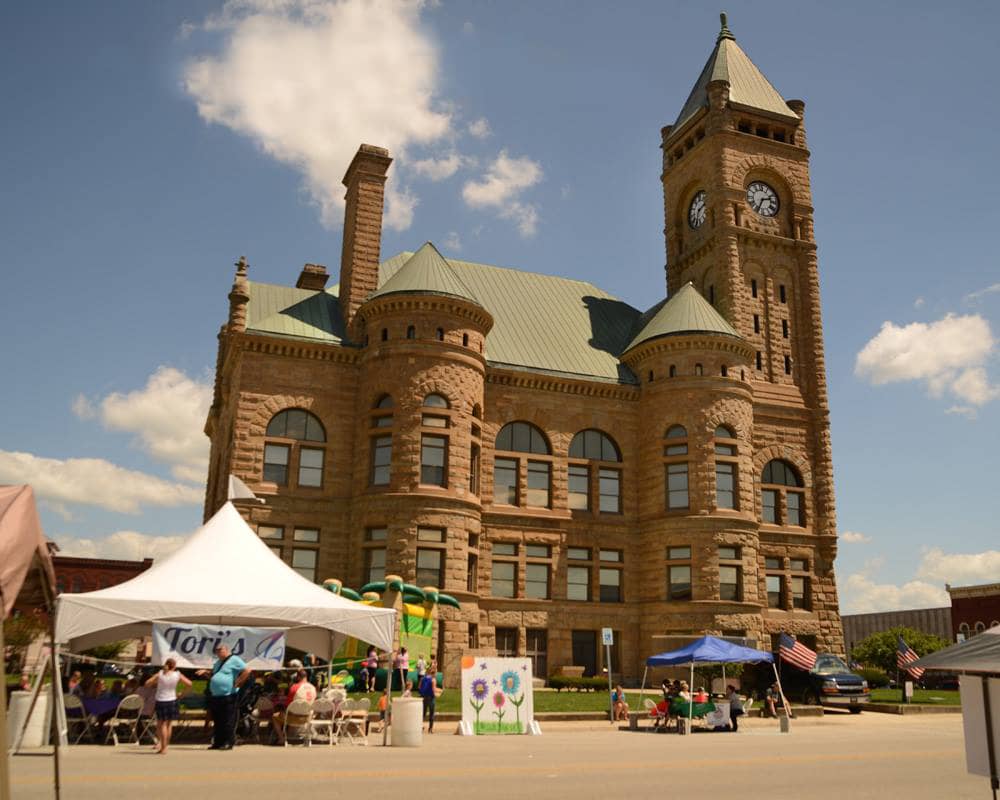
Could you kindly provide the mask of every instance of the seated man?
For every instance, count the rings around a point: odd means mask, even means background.
[[[776,681],[768,689],[765,696],[765,708],[764,712],[765,716],[769,716],[778,717],[777,708],[784,708],[784,699],[780,689],[779,685]],[[789,719],[794,718],[789,706],[786,710]]]
[[[278,743],[283,745],[285,736],[285,725],[287,718],[287,709],[297,699],[304,700],[310,704],[315,701],[317,694],[316,688],[309,682],[307,672],[300,668],[296,674],[294,681],[289,688],[285,704],[285,709],[277,711],[273,714],[271,721]]]

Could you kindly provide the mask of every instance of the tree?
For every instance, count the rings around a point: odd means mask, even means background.
[[[926,655],[948,646],[949,642],[942,638],[907,627],[900,626],[868,636],[854,647],[850,657],[866,666],[881,669],[889,675],[895,675],[897,668],[896,656],[897,650],[897,638],[901,636],[908,646],[920,656]]]
[[[94,647],[84,651],[84,654],[103,661],[112,661],[116,659],[129,644],[128,640],[112,642]]]
[[[4,648],[6,652],[4,656],[10,673],[18,671],[22,668],[27,651],[31,644],[45,631],[46,625],[44,617],[33,614],[21,614],[4,619],[3,626]]]

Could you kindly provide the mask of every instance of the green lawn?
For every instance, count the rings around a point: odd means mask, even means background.
[[[917,705],[960,705],[960,693],[956,690],[937,690],[915,689],[910,703]],[[872,702],[897,704],[901,702],[901,689],[874,689],[871,693]]]

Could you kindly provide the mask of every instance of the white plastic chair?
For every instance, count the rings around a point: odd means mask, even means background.
[[[125,726],[127,732],[126,743],[131,739],[135,744],[139,744],[138,735],[138,727],[140,715],[145,702],[143,698],[135,693],[127,696],[121,700],[108,724],[109,728],[105,739],[105,743],[112,738],[115,746],[119,746],[118,730],[119,726]]]
[[[662,721],[664,729],[668,720],[668,715],[660,710],[656,702],[649,698],[645,698],[643,702],[648,714],[652,715],[654,720],[654,727],[659,726]]]
[[[346,699],[340,709],[341,715],[339,719],[337,728],[338,738],[346,739],[352,745],[360,743],[367,744],[367,740],[364,736],[364,724],[367,718],[367,710],[361,711],[362,701]]]
[[[93,731],[90,721],[90,716],[86,710],[81,700],[77,695],[67,694],[64,697],[64,703],[66,711],[67,731],[68,735],[74,725],[79,726],[80,731],[76,738],[72,743],[76,745],[85,734],[91,742],[93,739]]]
[[[268,741],[274,736],[274,727],[272,722],[272,718],[274,713],[274,705],[272,700],[265,696],[261,696],[257,701],[251,713],[251,718],[253,722],[253,731],[258,744],[261,744],[261,728],[264,723],[267,723],[269,732]]]
[[[288,707],[285,712],[283,736],[284,744],[287,748],[289,740],[293,734],[297,735],[301,741],[308,743],[308,738],[310,730],[310,722],[312,714],[312,705],[307,701],[300,699],[295,699]]]
[[[336,741],[336,724],[335,720],[336,706],[331,700],[324,698],[319,698],[313,703],[308,742],[311,745],[313,739],[319,735],[324,736],[329,745],[333,746]]]

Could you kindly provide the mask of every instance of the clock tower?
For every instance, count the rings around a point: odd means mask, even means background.
[[[817,259],[803,101],[785,100],[738,44],[723,13],[715,46],[674,123],[662,128],[662,181],[664,196],[667,292],[671,297],[690,282],[753,350],[748,378],[753,394],[754,497],[759,517],[769,516],[761,507],[763,468],[774,458],[793,463],[811,485],[811,543],[815,548],[815,582],[826,602],[813,603],[824,629],[817,640],[836,652],[842,647],[833,570],[836,538],[831,449]],[[769,536],[766,524],[761,530],[761,545]]]

